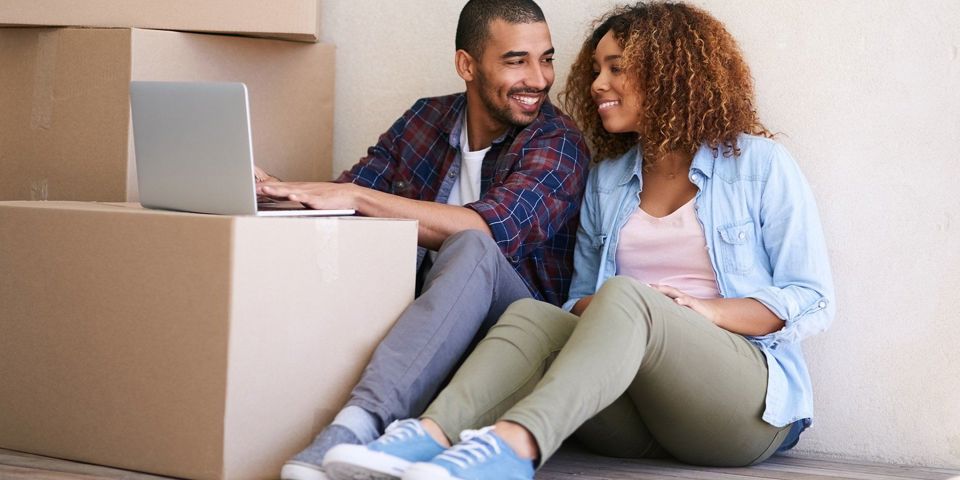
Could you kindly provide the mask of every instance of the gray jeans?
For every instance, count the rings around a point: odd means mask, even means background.
[[[378,417],[381,430],[394,419],[418,416],[458,365],[476,339],[481,338],[512,302],[531,297],[530,291],[490,237],[478,231],[470,230],[455,234],[444,242],[432,267],[426,277],[421,295],[409,305],[375,351],[358,384],[353,390],[347,405],[360,407]]]

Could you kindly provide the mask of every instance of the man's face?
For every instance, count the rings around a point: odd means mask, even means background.
[[[514,24],[498,19],[489,24],[489,35],[480,58],[476,63],[475,85],[489,120],[504,127],[528,125],[535,120],[555,78],[553,63],[554,50],[549,30],[545,22]]]

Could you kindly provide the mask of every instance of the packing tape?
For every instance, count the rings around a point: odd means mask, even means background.
[[[31,129],[51,129],[53,118],[54,88],[55,80],[58,44],[58,31],[42,31],[38,37],[38,46],[36,64],[35,64],[33,97],[31,117]]]
[[[339,230],[340,220],[333,218],[328,219],[314,219],[313,221],[316,233],[316,263],[319,270],[321,283],[326,284],[338,281],[340,277],[340,263],[339,261],[341,254],[339,247],[339,240],[340,234]]]

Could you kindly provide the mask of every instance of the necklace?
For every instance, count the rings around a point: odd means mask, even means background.
[[[656,171],[650,172],[662,177],[666,177],[669,180],[673,180],[677,178],[685,170],[681,169],[671,172],[662,172]]]
[[[684,178],[692,163],[692,158],[687,159],[685,162],[670,162],[674,168],[679,163],[679,167],[672,171],[660,171],[666,169],[667,166],[661,162],[662,159],[653,161],[644,165],[644,170],[649,173],[663,177],[670,181],[674,180],[681,176],[682,173]],[[668,154],[664,157],[672,155],[673,154]]]

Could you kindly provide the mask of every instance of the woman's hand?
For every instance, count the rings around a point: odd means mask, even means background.
[[[571,313],[576,314],[574,315],[580,316],[590,303],[592,301],[593,295],[588,295],[590,296],[583,297],[578,300],[571,309]]]
[[[730,298],[704,299],[693,297],[678,289],[665,285],[649,285],[654,289],[673,299],[679,305],[687,307],[699,313],[718,326],[728,331],[742,335],[760,336],[775,332],[783,328],[785,323],[763,304],[752,298]]]
[[[714,323],[719,325],[717,318],[717,314],[716,310],[711,303],[707,300],[694,297],[676,288],[666,285],[651,284],[650,287],[662,293],[675,301],[679,305],[687,307],[699,313]]]

